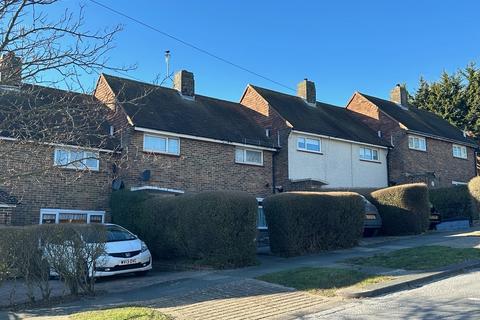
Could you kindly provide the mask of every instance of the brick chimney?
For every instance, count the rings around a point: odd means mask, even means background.
[[[400,105],[401,107],[408,108],[408,95],[407,91],[405,87],[399,84],[397,84],[392,90],[390,93],[390,100]]]
[[[304,80],[300,82],[297,86],[297,95],[302,98],[308,103],[311,104],[315,104],[316,102],[316,91],[314,82],[310,81],[309,80],[305,78]]]
[[[182,71],[177,72],[174,77],[174,82],[173,86],[182,96],[189,97],[193,98],[195,93],[194,86],[194,77],[193,73],[190,72],[185,70],[180,70]]]
[[[14,52],[9,52],[2,55],[0,59],[0,85],[4,85],[17,86],[21,85],[22,79],[22,74],[21,76],[22,68],[22,63],[21,58],[16,56]]]

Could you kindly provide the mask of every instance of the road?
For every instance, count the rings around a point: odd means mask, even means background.
[[[353,302],[347,303],[341,306],[301,318],[305,320],[324,319],[480,319],[480,269],[468,271],[469,272],[426,285],[422,287],[396,293],[381,297],[369,299],[364,299]]]

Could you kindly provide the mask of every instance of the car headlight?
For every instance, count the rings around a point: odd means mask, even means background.
[[[146,244],[144,244],[146,243],[142,241],[141,244],[141,251],[142,253],[148,250],[148,248]]]

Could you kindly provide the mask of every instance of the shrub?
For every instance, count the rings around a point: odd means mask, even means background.
[[[433,189],[429,190],[429,197],[430,201],[438,212],[441,213],[442,219],[460,218],[460,217],[472,219],[473,217],[473,211],[472,200],[467,186],[454,186],[452,187]]]
[[[468,182],[468,187],[470,194],[474,200],[473,216],[472,216],[474,220],[475,220],[479,219],[480,203],[480,177],[475,177]]]
[[[174,258],[181,258],[197,260],[204,264],[220,267],[238,267],[253,264],[256,260],[256,249],[255,245],[257,204],[255,198],[245,193],[223,192],[210,192],[172,197],[161,197],[150,195],[124,195],[126,191],[112,197],[112,203],[118,201],[112,208],[113,221],[130,229],[141,237],[147,244],[155,257],[167,259]],[[123,202],[136,200],[124,206]],[[130,216],[135,213],[134,219]]]
[[[408,184],[391,187],[375,191],[370,195],[378,209],[382,219],[382,233],[389,235],[419,234],[426,231],[429,225],[430,208],[429,207],[428,190],[425,184]]]
[[[308,253],[313,253],[325,250],[350,247],[356,245],[363,232],[364,214],[364,204],[362,199],[358,194],[349,192],[292,192],[274,195],[265,199],[263,203],[270,236],[270,248],[273,253],[283,256],[293,256]]]

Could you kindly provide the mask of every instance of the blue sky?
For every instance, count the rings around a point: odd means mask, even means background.
[[[480,1],[467,0],[447,1],[417,0],[395,1],[374,0],[368,1],[252,1],[202,1],[188,0],[154,1],[96,0],[144,22],[231,61],[293,88],[305,77],[316,82],[318,100],[343,106],[355,90],[387,98],[390,90],[396,83],[405,83],[412,92],[416,87],[421,74],[428,80],[436,80],[443,70],[452,72],[472,61],[480,62]],[[289,93],[294,92],[225,64],[102,8],[88,1],[67,0],[66,4],[75,9],[80,2],[86,5],[86,23],[91,30],[122,23],[125,30],[116,38],[116,47],[110,54],[112,64],[138,64],[138,69],[131,72],[131,76],[147,81],[153,80],[157,74],[165,74],[164,50],[172,51],[172,66],[173,70],[186,69],[195,73],[197,93],[235,101],[239,99],[245,87],[249,83]],[[94,83],[93,77],[84,77],[86,83]],[[50,10],[59,12],[59,7]]]

